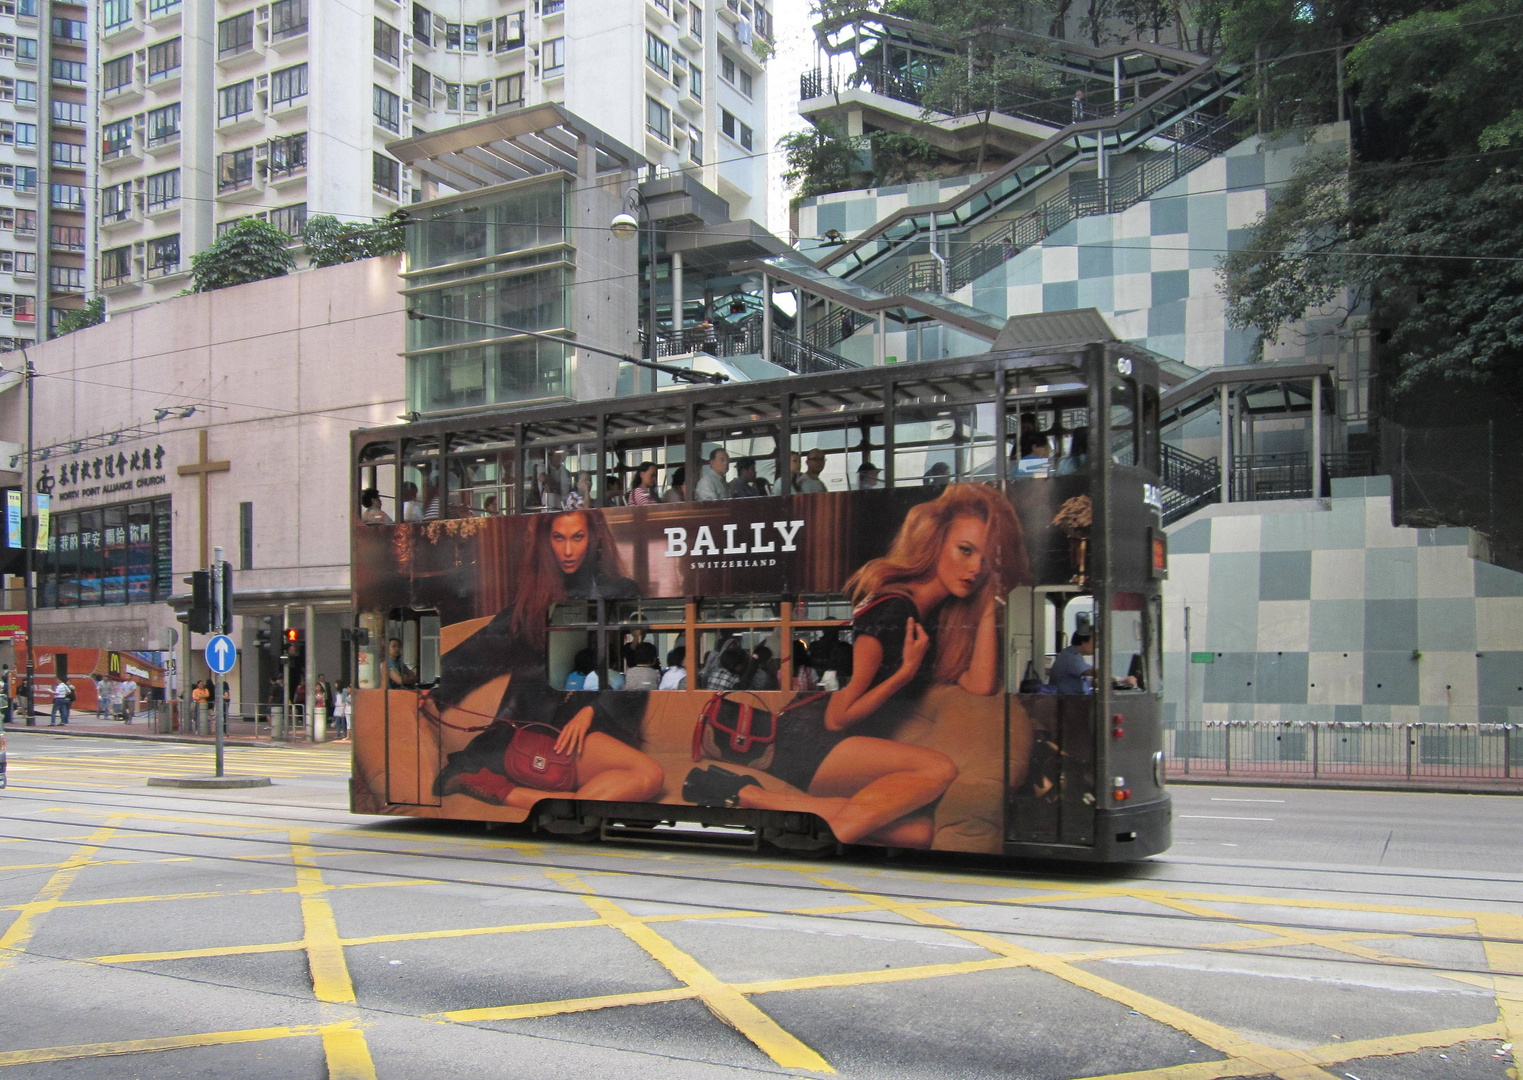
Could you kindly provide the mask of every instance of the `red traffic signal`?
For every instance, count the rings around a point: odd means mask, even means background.
[[[284,640],[287,645],[296,645],[300,643],[301,637],[301,630],[297,628],[287,628],[284,632]]]

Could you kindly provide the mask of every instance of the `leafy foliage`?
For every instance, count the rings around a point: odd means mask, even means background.
[[[288,246],[290,236],[265,221],[250,217],[240,220],[204,251],[193,256],[191,269],[192,291],[199,293],[285,275],[295,269],[295,259]]]
[[[330,215],[316,215],[308,219],[303,234],[306,252],[313,267],[325,267],[382,255],[400,254],[405,248],[405,219],[396,211],[386,217],[368,225],[345,223]]]
[[[1414,402],[1433,386],[1470,386],[1523,407],[1523,264],[1515,261],[1523,246],[1523,112],[1510,85],[1523,57],[1523,39],[1511,28],[1523,11],[1523,0],[1466,0],[1445,10],[1402,14],[1379,4],[1348,5],[1343,15],[1348,25],[1376,27],[1348,56],[1347,69],[1361,122],[1353,161],[1321,152],[1308,155],[1248,235],[1246,243],[1224,261],[1224,290],[1233,322],[1274,338],[1285,324],[1347,292],[1354,305],[1368,299],[1372,324],[1382,331],[1392,388],[1401,401]],[[1279,115],[1301,115],[1322,91],[1311,77],[1300,85],[1274,74],[1260,84],[1265,103]],[[1246,7],[1263,12],[1273,0],[1251,0]]]
[[[785,136],[777,142],[785,158],[784,180],[801,199],[861,187],[905,182],[921,178],[929,167],[940,159],[940,153],[927,142],[909,134],[880,131],[861,136],[848,136],[835,121],[821,120],[817,126]]]
[[[101,324],[105,319],[105,297],[96,296],[89,299],[83,308],[69,312],[61,321],[56,332],[56,336],[62,336],[80,329]]]

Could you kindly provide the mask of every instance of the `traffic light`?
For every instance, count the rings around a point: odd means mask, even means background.
[[[191,606],[188,612],[188,628],[191,633],[205,634],[211,632],[213,612],[211,573],[205,570],[196,570],[191,574],[192,594]]]
[[[255,637],[256,641],[256,649],[260,651],[268,651],[272,642],[272,631],[267,628],[257,629]]]
[[[285,629],[284,634],[284,642],[287,647],[301,645],[301,637],[302,631],[298,628],[293,627]]]
[[[188,629],[193,633],[230,633],[232,626],[232,611],[233,585],[231,564],[222,562],[222,619],[220,625],[215,625],[212,577],[210,570],[194,570],[191,576],[192,600],[188,615]]]

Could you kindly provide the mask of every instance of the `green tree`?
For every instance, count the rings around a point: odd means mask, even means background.
[[[285,275],[295,269],[295,259],[289,247],[290,236],[264,221],[250,217],[237,222],[204,251],[193,256],[191,268],[192,292],[204,292]]]
[[[303,235],[306,252],[313,267],[325,267],[377,256],[399,254],[406,249],[405,219],[398,211],[373,223],[363,224],[345,223],[331,215],[316,215],[307,220]]]
[[[1324,153],[1309,154],[1223,267],[1230,318],[1271,338],[1286,324],[1347,291],[1355,305],[1368,300],[1372,325],[1381,328],[1386,374],[1399,404],[1421,402],[1431,387],[1470,386],[1518,407],[1523,405],[1523,266],[1516,259],[1523,246],[1523,112],[1510,85],[1523,48],[1514,20],[1523,15],[1523,0],[1467,0],[1442,11],[1423,11],[1392,20],[1390,10],[1350,10],[1352,22],[1382,23],[1347,55],[1347,80],[1362,120],[1352,160]],[[1314,86],[1293,88],[1278,76],[1265,76],[1260,88],[1272,110],[1310,99]]]
[[[777,144],[784,155],[783,181],[794,190],[797,198],[806,198],[853,188],[864,171],[861,167],[866,141],[862,138],[847,135],[837,122],[822,118],[817,125],[782,137]]]
[[[61,321],[55,335],[60,337],[74,331],[103,323],[105,319],[105,297],[96,296],[89,299],[83,308],[68,312]]]

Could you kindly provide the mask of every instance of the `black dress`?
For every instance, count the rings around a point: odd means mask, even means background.
[[[800,708],[783,712],[777,723],[777,749],[770,773],[806,792],[822,762],[842,740],[855,736],[889,738],[933,683],[932,671],[935,651],[935,610],[923,618],[912,601],[899,594],[889,594],[871,599],[854,614],[853,640],[865,636],[877,638],[882,648],[882,659],[868,690],[875,688],[898,671],[902,664],[907,620],[915,617],[930,638],[930,647],[914,677],[868,718],[843,731],[832,731],[825,726],[824,716],[829,700],[828,695]]]
[[[545,644],[534,644],[512,630],[513,611],[509,607],[441,658],[440,680],[429,696],[439,712],[458,705],[469,693],[506,673],[512,676],[489,724],[461,750],[451,754],[435,782],[436,795],[450,776],[485,769],[502,772],[504,754],[513,737],[516,724],[532,723],[560,730],[586,706],[594,709],[590,732],[603,732],[637,749],[648,695],[642,691],[566,691],[551,685]],[[632,579],[581,572],[565,577],[567,597],[613,600],[638,597],[638,587]]]

